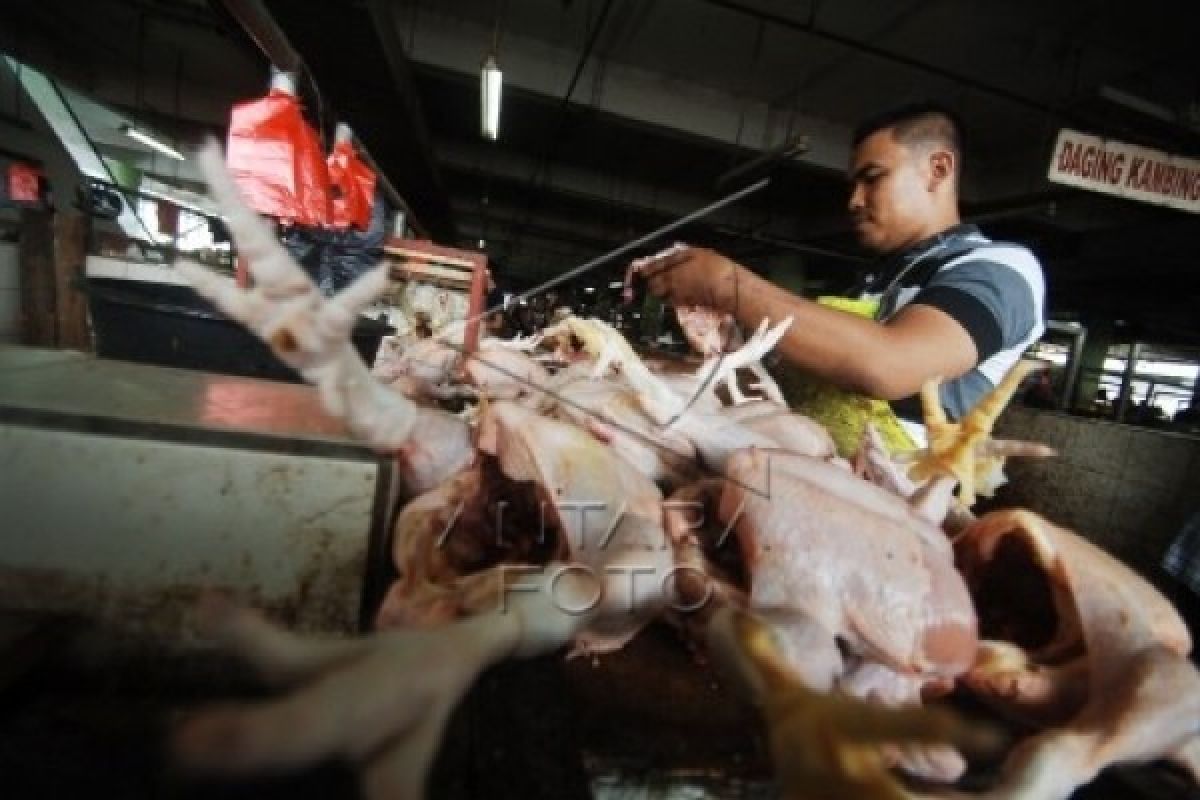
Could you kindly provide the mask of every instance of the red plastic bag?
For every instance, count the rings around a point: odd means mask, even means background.
[[[9,165],[7,190],[9,199],[15,202],[22,203],[37,204],[40,199],[40,183],[41,173],[36,167],[20,162],[15,162]]]
[[[350,141],[337,141],[329,156],[327,164],[331,190],[331,226],[338,229],[354,226],[364,231],[369,227],[377,175],[359,157]]]
[[[329,222],[330,193],[327,169],[319,138],[304,118],[297,98],[283,91],[273,89],[266,97],[235,105],[232,111],[226,159],[231,172],[248,205],[257,212],[311,227],[323,226]]]

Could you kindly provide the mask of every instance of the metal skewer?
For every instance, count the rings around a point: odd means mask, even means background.
[[[711,203],[640,237],[592,259],[538,286],[516,295],[516,300],[524,300],[540,292],[549,290],[607,262],[611,261],[671,232],[687,225],[762,189],[769,184],[770,178],[764,177],[758,181]]]

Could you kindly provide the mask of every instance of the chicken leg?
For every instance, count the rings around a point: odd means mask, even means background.
[[[709,647],[725,670],[733,675],[761,709],[768,733],[770,751],[785,800],[816,798],[873,798],[897,800],[911,797],[891,774],[882,745],[901,743],[952,744],[965,750],[977,751],[995,748],[998,741],[989,729],[968,725],[944,710],[925,708],[892,709],[812,686],[824,682],[821,675],[799,675],[780,659],[769,625],[750,614],[725,608],[713,615],[709,628]]]
[[[1022,380],[1034,366],[1029,362],[1018,362],[995,389],[987,395],[958,423],[950,423],[937,395],[940,379],[926,382],[921,391],[924,423],[928,434],[929,446],[909,470],[911,480],[922,482],[938,475],[950,476],[959,485],[959,502],[967,509],[974,505],[978,488],[987,495],[1003,481],[1000,470],[1006,456],[1048,457],[1056,454],[1053,449],[1039,443],[990,439],[993,426]]]
[[[198,772],[238,775],[293,769],[331,757],[344,758],[360,768],[364,794],[371,800],[421,797],[427,773],[449,715],[472,682],[487,666],[509,657],[526,657],[553,650],[569,641],[588,616],[563,609],[585,607],[595,588],[582,576],[548,571],[541,578],[522,576],[524,592],[497,585],[504,601],[491,611],[437,628],[375,634],[363,639],[319,639],[297,636],[271,624],[252,611],[209,601],[201,626],[215,641],[248,660],[268,682],[291,691],[279,699],[254,705],[233,705],[205,710],[184,722],[173,734],[172,749],[180,766]]]
[[[184,262],[175,266],[197,291],[268,344],[274,353],[316,387],[326,411],[344,420],[351,432],[375,449],[396,454],[414,491],[425,491],[468,464],[473,457],[466,423],[449,413],[421,407],[376,381],[349,341],[357,314],[387,287],[386,269],[371,271],[332,298],[325,298],[300,266],[294,262],[266,224],[243,203],[214,142],[210,142],[197,152],[197,162],[212,194],[225,215],[227,226],[257,285],[252,289],[241,289],[202,266]]]

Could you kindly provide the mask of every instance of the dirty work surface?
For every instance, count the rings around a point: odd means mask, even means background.
[[[452,799],[481,798],[636,800],[733,800],[777,797],[765,775],[759,732],[746,712],[680,644],[676,632],[655,625],[622,652],[597,661],[548,658],[506,664],[486,674],[453,719],[433,779],[431,797]],[[103,665],[52,652],[41,666],[0,690],[0,766],[4,798],[19,800],[90,795],[111,798],[177,798],[181,800],[308,800],[358,797],[350,771],[333,763],[296,775],[237,782],[201,781],[173,772],[162,748],[171,722],[191,708],[213,700],[262,695],[240,666],[226,659],[141,654]],[[1142,769],[1103,777],[1076,795],[1077,800],[1127,799],[1174,800],[1198,797],[1157,769]]]

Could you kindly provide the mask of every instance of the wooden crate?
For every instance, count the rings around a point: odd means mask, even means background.
[[[400,239],[392,238],[384,246],[385,256],[389,263],[392,277],[397,280],[417,280],[460,291],[469,291],[476,270],[486,270],[487,257],[480,253],[439,246],[427,240]]]
[[[489,279],[486,254],[441,246],[428,240],[391,238],[384,245],[384,254],[389,266],[392,279],[400,281],[417,280],[450,289],[467,292],[469,296],[465,348],[467,352],[473,352],[478,339],[478,319],[483,309]]]

